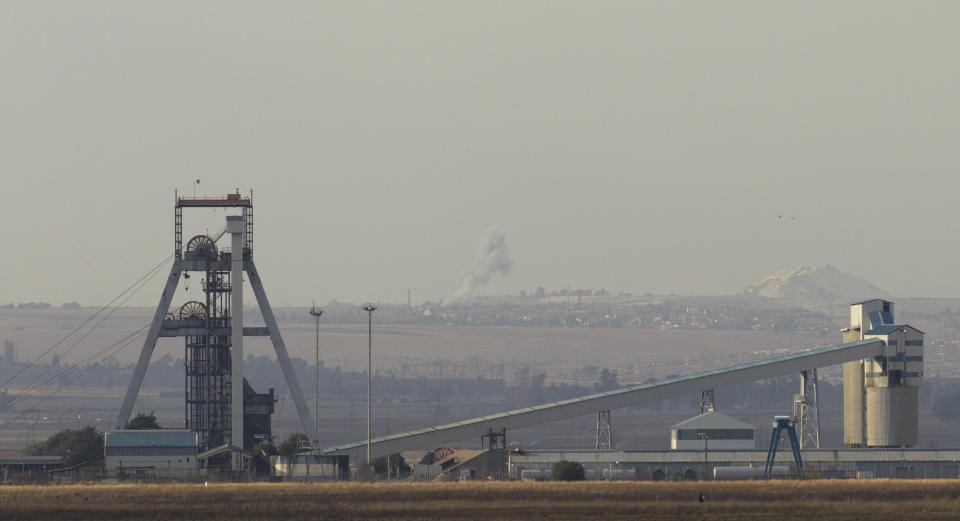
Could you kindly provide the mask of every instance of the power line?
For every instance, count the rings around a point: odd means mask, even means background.
[[[6,425],[16,422],[32,412],[41,404],[78,380],[82,374],[82,369],[86,369],[93,360],[101,361],[116,354],[143,334],[151,324],[147,324],[79,362],[41,381],[44,375],[49,372],[49,367],[31,380],[21,395],[14,396],[7,402],[8,406],[34,396],[33,393],[65,378],[72,373],[77,373],[72,379],[48,394],[41,396],[39,401],[23,411]],[[109,302],[55,343],[26,364],[0,385],[5,387],[23,373],[100,315],[107,309],[113,306],[111,310],[61,354],[65,356],[81,343],[95,330],[153,278],[160,268],[166,264],[174,255],[172,254],[166,257]],[[226,226],[216,236],[215,242],[226,233]]]
[[[10,377],[0,384],[0,387],[6,387],[28,368],[44,357],[91,321],[95,319],[98,315],[111,306],[142,281],[146,278],[150,277],[155,271],[172,259],[173,253],[166,257],[157,265],[152,268],[144,275],[128,287],[122,292],[79,325],[69,332],[63,337],[32,360],[23,366]]]
[[[149,323],[120,339],[74,365],[68,367],[56,374],[39,383],[35,383],[40,377],[36,378],[33,383],[21,392],[28,393],[44,388],[71,373],[81,368],[85,364],[91,361],[107,351],[121,344],[126,345],[128,340],[132,341],[132,337],[140,336],[143,331],[149,327]],[[8,403],[8,405],[14,403],[20,399],[26,398],[28,394],[21,394],[13,397]]]
[[[87,330],[84,334],[62,353],[60,354],[61,358],[65,357],[111,316],[152,279],[159,271],[163,264],[155,266],[145,277],[143,277],[138,281],[139,285],[131,291],[127,290],[128,292],[124,298],[118,303],[93,326]],[[26,385],[28,389],[39,379],[51,371],[49,366],[47,366]]]
[[[112,347],[116,346],[116,348],[106,354],[103,358],[104,359],[114,355],[138,338],[143,331],[149,327],[149,323],[126,337],[86,359],[82,363],[72,367],[71,370],[76,370],[83,367],[82,365],[92,360]],[[75,382],[83,374],[78,374],[74,379],[62,385],[52,392],[44,396],[36,403],[32,406],[26,409],[13,419],[5,423],[4,426],[8,426],[18,421],[35,410],[44,402]]]

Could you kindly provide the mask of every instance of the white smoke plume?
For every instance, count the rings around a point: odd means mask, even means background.
[[[483,232],[478,248],[476,261],[474,267],[464,271],[464,279],[461,287],[445,299],[444,303],[448,304],[471,297],[478,288],[488,283],[496,275],[509,275],[513,263],[510,258],[504,232],[497,227],[490,227]]]

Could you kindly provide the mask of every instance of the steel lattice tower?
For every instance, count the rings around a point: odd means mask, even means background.
[[[128,421],[157,341],[159,337],[184,337],[186,364],[185,387],[185,426],[199,434],[202,450],[228,443],[238,448],[248,448],[258,441],[244,433],[244,419],[252,405],[258,417],[272,413],[272,404],[261,403],[266,395],[257,395],[243,378],[243,336],[270,336],[304,432],[315,439],[314,421],[305,401],[253,259],[252,239],[253,225],[253,197],[244,197],[237,193],[221,198],[175,197],[174,228],[175,247],[173,263],[115,424],[121,430]],[[183,212],[185,208],[218,208],[240,210],[240,215],[227,216],[227,228],[215,237],[201,235],[191,238],[184,250],[182,242]],[[202,273],[204,302],[192,301],[183,305],[176,314],[168,312],[180,278],[196,272]],[[266,327],[243,327],[243,273],[253,290]],[[216,241],[225,234],[231,235],[231,248],[217,250]]]
[[[699,407],[701,415],[707,412],[712,412],[716,410],[715,399],[715,393],[714,389],[708,389],[700,392],[700,403]]]
[[[816,368],[801,372],[801,393],[794,395],[794,417],[798,432],[800,449],[820,448],[819,402],[817,392],[817,371]]]
[[[189,241],[184,254],[188,259],[200,261],[205,264],[205,277],[202,282],[205,302],[190,301],[183,305],[175,318],[184,322],[180,325],[193,326],[199,334],[187,334],[185,338],[185,427],[198,433],[199,444],[202,449],[207,449],[231,442],[232,423],[231,412],[232,370],[231,346],[229,333],[230,319],[231,272],[219,269],[221,256],[229,254],[216,251],[215,239],[200,234]]]
[[[614,446],[613,442],[612,425],[610,413],[610,409],[607,409],[598,411],[596,433],[596,437],[595,450],[613,450]]]

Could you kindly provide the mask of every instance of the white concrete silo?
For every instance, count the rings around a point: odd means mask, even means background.
[[[855,447],[912,447],[918,443],[918,390],[923,378],[923,332],[904,324],[895,324],[893,318],[893,302],[876,299],[852,304],[850,327],[844,330],[844,342],[877,338],[886,342],[883,355],[844,364],[844,442]]]

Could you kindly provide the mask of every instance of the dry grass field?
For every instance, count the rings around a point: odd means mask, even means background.
[[[960,480],[914,481],[874,480],[868,481],[748,482],[720,483],[553,483],[341,484],[308,485],[298,484],[136,485],[93,485],[0,487],[0,519],[35,520],[88,520],[146,519],[169,520],[265,520],[352,519],[419,520],[642,519],[647,520],[702,519],[733,520],[765,519],[832,520],[957,519],[960,515]],[[707,498],[702,504],[697,499],[702,492]]]

